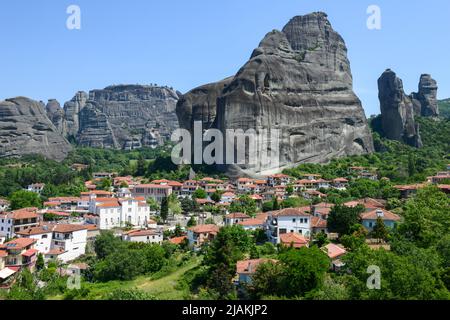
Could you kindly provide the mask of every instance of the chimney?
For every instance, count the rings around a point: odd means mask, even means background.
[[[379,209],[376,211],[377,217],[384,217],[384,214],[382,210]]]

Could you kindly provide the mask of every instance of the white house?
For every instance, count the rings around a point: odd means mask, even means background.
[[[37,208],[25,208],[23,209],[17,210],[0,214],[0,235],[9,238],[13,238],[16,233],[30,228],[38,226],[39,221],[39,217],[37,213]]]
[[[163,240],[163,234],[162,230],[154,229],[149,229],[147,230],[135,230],[125,233],[122,237],[124,241],[150,243],[162,244]]]
[[[253,231],[259,229],[263,229],[264,227],[265,221],[261,219],[257,219],[247,219],[236,224],[241,226],[246,230]]]
[[[126,226],[128,224],[132,226],[138,226],[142,227],[146,226],[150,217],[150,207],[146,202],[135,198],[130,198],[116,199],[118,198],[104,199],[92,198],[90,206],[91,212],[96,214],[99,218],[95,222],[101,230],[108,230],[113,228]]]
[[[251,218],[247,215],[243,213],[233,213],[229,214],[224,217],[225,223],[225,225],[230,226],[231,226],[240,222],[241,222]]]
[[[57,259],[65,263],[66,262],[74,260],[85,253],[87,238],[87,227],[82,225],[66,224],[50,224],[28,229],[17,234],[19,237],[31,239],[35,241],[33,248],[45,256],[46,260],[53,259]]]
[[[272,243],[276,244],[280,243],[280,235],[288,233],[297,233],[307,237],[311,236],[311,222],[310,207],[304,207],[300,208],[288,208],[276,211],[269,212],[267,222],[266,220],[267,235],[269,239]]]
[[[39,194],[41,193],[45,186],[45,184],[41,183],[38,183],[29,185],[28,184],[27,191],[32,192]]]

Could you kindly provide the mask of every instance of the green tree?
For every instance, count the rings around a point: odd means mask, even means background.
[[[371,233],[371,234],[375,239],[386,240],[387,240],[389,233],[386,227],[382,218],[380,217],[378,217],[375,225]]]
[[[165,197],[162,199],[161,206],[160,215],[163,222],[167,221],[167,220],[169,213],[169,202],[167,197]]]
[[[36,269],[39,271],[43,269],[44,269],[45,265],[44,258],[42,254],[40,252],[37,257],[36,265]]]
[[[13,193],[10,198],[10,206],[12,210],[15,210],[24,208],[35,207],[39,208],[43,205],[42,204],[41,200],[38,194],[31,192],[23,190],[20,190]]]
[[[197,225],[196,219],[193,216],[188,220],[187,225],[188,228],[193,227]]]
[[[350,234],[351,227],[359,223],[360,219],[360,213],[363,213],[364,207],[359,205],[355,207],[349,207],[342,205],[335,205],[331,210],[327,222],[328,230],[331,232],[336,232],[341,236]]]
[[[96,237],[94,244],[94,250],[96,254],[98,259],[102,260],[113,253],[121,249],[124,245],[123,241],[115,236],[111,231],[102,231],[100,235]]]
[[[200,188],[196,190],[195,191],[192,197],[195,199],[205,199],[207,198],[207,194],[205,190]]]

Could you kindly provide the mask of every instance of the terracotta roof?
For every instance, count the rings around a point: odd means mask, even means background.
[[[242,260],[237,262],[236,265],[236,272],[239,274],[252,274],[256,271],[258,266],[263,263],[270,262],[274,262],[275,264],[278,260],[261,258],[260,259]]]
[[[226,215],[225,218],[228,219],[250,219],[250,216],[247,215],[243,213],[233,213]]]
[[[146,236],[159,235],[161,234],[156,230],[148,229],[150,230],[137,230],[131,231],[127,233],[126,234],[130,237]]]
[[[153,184],[140,184],[135,186],[135,191],[137,187],[138,188],[145,188],[162,189],[171,189],[171,186],[167,185]]]
[[[236,196],[235,193],[231,192],[226,192],[222,194],[222,196],[229,197],[235,197]]]
[[[269,214],[272,214],[272,216],[309,216],[310,208],[311,207],[302,207],[300,208],[289,208],[283,209],[276,211],[269,212]]]
[[[389,211],[382,209],[374,209],[372,210],[361,214],[361,219],[366,220],[377,220],[378,217],[381,216],[382,220],[386,220],[399,221],[401,218],[397,215]],[[383,213],[380,216],[379,213]]]
[[[28,228],[28,229],[15,233],[21,236],[26,236],[37,235],[41,234],[52,233],[52,229],[51,227],[39,226],[40,227]]]
[[[329,258],[334,259],[340,256],[341,256],[347,252],[343,247],[332,243],[329,244],[322,248],[327,254]]]
[[[186,236],[182,236],[180,237],[176,237],[169,239],[169,243],[170,242],[177,245],[181,244],[181,243],[187,239],[187,237]]]
[[[307,238],[306,238],[302,235],[298,233],[286,233],[280,235],[280,242],[285,245],[291,246],[291,244],[294,248],[298,248],[302,247],[307,246],[308,242],[309,242]]]
[[[209,224],[207,225],[200,225],[192,227],[187,230],[189,230],[195,233],[215,233],[219,232],[219,228],[217,225]]]
[[[35,239],[27,238],[19,238],[5,243],[2,245],[0,245],[0,247],[10,249],[22,249],[34,244],[36,241]]]
[[[314,228],[327,228],[327,220],[325,220],[319,217],[314,216],[312,217],[311,218],[311,227]]]
[[[264,224],[264,220],[258,219],[247,219],[243,221],[237,223],[238,225],[247,226],[257,226],[262,225]]]
[[[47,255],[60,255],[66,252],[67,251],[65,251],[60,248],[56,248],[52,249],[46,253],[44,254]]]
[[[54,232],[63,233],[71,233],[76,231],[87,230],[88,228],[84,225],[65,224],[57,224],[53,229]]]
[[[25,209],[21,209],[9,212],[5,212],[5,215],[9,218],[11,218],[15,220],[30,219],[34,218],[38,218],[37,209],[38,208],[23,208]]]
[[[38,253],[38,250],[36,249],[30,249],[20,255],[27,257],[31,257],[37,253]]]
[[[117,200],[115,201],[104,202],[96,205],[96,207],[107,208],[119,207],[121,206],[119,202]]]

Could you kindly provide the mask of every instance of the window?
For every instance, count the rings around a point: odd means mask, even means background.
[[[42,239],[44,239],[48,238],[48,235],[44,234],[46,235],[42,235]]]
[[[286,233],[286,229],[279,229],[279,233],[281,234],[285,234]]]
[[[292,222],[295,223],[296,221],[295,217],[293,220],[292,218]]]

